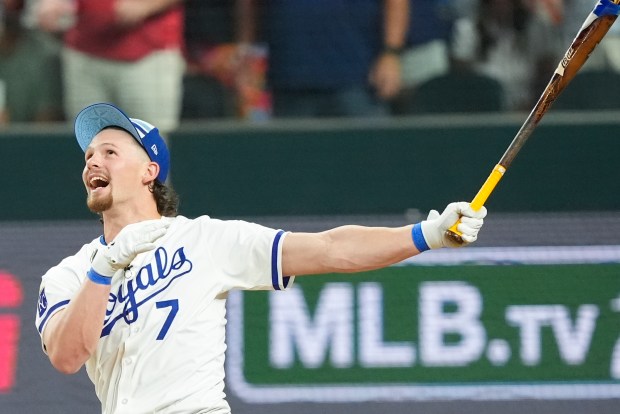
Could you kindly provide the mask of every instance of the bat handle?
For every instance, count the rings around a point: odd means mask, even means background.
[[[500,164],[497,164],[492,171],[474,198],[471,203],[471,207],[476,211],[482,207],[506,171],[506,168]],[[463,244],[462,234],[456,228],[461,221],[460,219],[451,227],[446,232],[446,236],[453,240],[457,244]]]

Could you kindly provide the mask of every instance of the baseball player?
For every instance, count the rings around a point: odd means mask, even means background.
[[[177,199],[171,188],[165,184],[169,166],[168,150],[157,129],[144,121],[130,118],[112,104],[100,103],[85,107],[75,119],[75,135],[86,156],[82,177],[86,189],[88,207],[101,216],[104,233],[47,271],[42,278],[35,325],[41,336],[43,349],[56,369],[63,373],[76,373],[84,364],[105,413],[231,413],[224,394],[225,306],[227,292],[233,289],[259,290],[264,289],[285,290],[292,285],[295,276],[336,272],[359,272],[388,266],[429,249],[454,247],[444,233],[460,218],[459,230],[466,244],[475,241],[487,210],[473,211],[467,202],[450,203],[441,214],[434,210],[422,223],[398,228],[343,226],[319,233],[292,233],[242,221],[224,221],[205,216],[192,219],[176,214]]]

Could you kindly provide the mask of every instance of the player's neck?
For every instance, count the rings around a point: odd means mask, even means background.
[[[146,209],[144,206],[140,206],[140,208],[116,207],[106,211],[102,214],[104,229],[104,237],[107,243],[108,242],[112,241],[125,226],[135,223],[147,220],[159,219],[161,216],[157,210],[156,205],[154,204]]]

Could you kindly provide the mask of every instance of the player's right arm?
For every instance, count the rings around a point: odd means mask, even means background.
[[[43,343],[51,363],[58,371],[68,374],[76,373],[96,350],[103,326],[106,308],[110,291],[110,285],[97,284],[88,279],[86,279],[77,293],[66,308],[55,313],[48,322],[42,334]]]
[[[42,329],[43,344],[53,366],[63,373],[76,373],[96,351],[104,322],[113,276],[130,264],[137,255],[155,248],[155,241],[165,234],[170,224],[169,220],[148,220],[125,226],[109,245],[98,245],[92,259],[91,266],[76,292],[64,308],[51,315]],[[75,270],[71,269],[71,263],[67,262],[52,273],[52,275],[75,275]],[[58,287],[60,277],[56,276],[55,282]]]

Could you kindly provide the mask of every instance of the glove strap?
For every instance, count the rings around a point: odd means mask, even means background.
[[[111,285],[112,277],[105,276],[98,273],[92,268],[87,272],[87,277],[93,282],[97,284],[104,285]]]
[[[416,248],[419,252],[423,252],[431,249],[430,248],[427,243],[424,237],[422,230],[421,223],[418,223],[413,226],[412,231],[412,239],[414,244]]]

